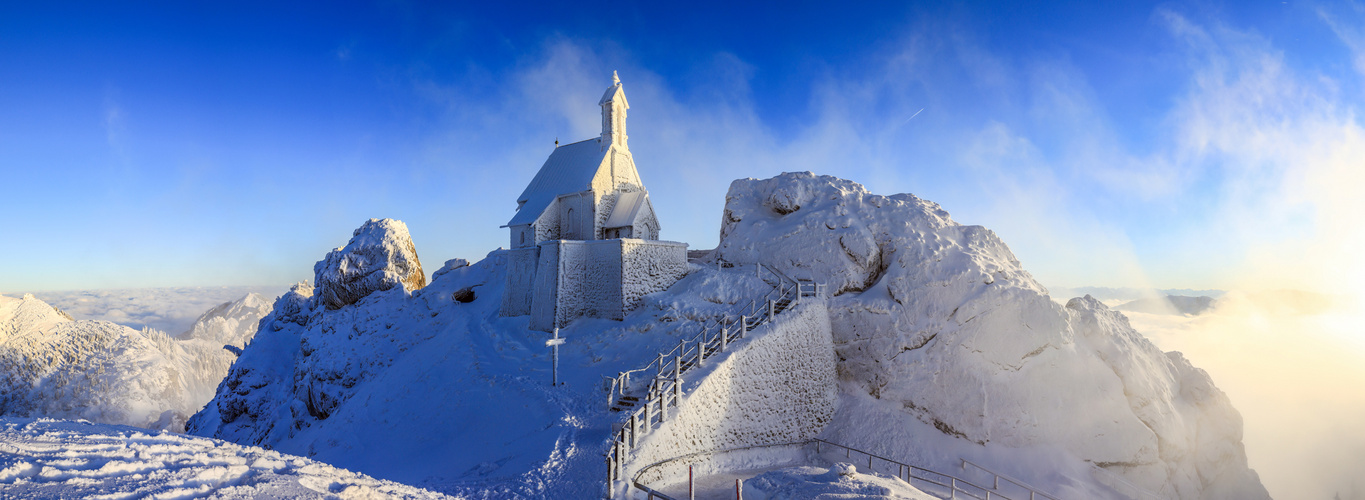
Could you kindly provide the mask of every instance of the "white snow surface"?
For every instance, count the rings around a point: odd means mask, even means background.
[[[212,398],[214,391],[235,358],[234,352],[224,349],[224,344],[243,345],[254,333],[260,317],[270,312],[270,306],[259,295],[250,294],[236,301],[225,303],[203,315],[180,340],[153,329],[136,330],[107,321],[77,321],[29,294],[19,298],[0,296],[0,415],[84,419],[96,422],[181,431],[186,420]]]
[[[447,496],[388,481],[383,481],[301,457],[199,437],[81,421],[0,417],[0,498],[53,499],[83,498],[94,499],[169,499],[192,498],[236,499],[274,498],[381,499],[435,499]]]
[[[899,478],[875,472],[859,472],[853,464],[837,463],[828,468],[809,466],[799,466],[767,472],[743,481],[743,497],[750,500],[824,500],[847,499],[874,500],[934,500],[938,498],[919,490]]]
[[[1095,464],[1165,498],[1269,498],[1255,473],[1248,468],[1241,440],[1242,418],[1204,372],[1192,366],[1179,353],[1163,353],[1129,326],[1125,317],[1090,298],[1074,299],[1063,308],[1024,270],[1002,241],[987,228],[957,224],[936,204],[908,194],[879,196],[850,181],[807,173],[787,173],[768,180],[735,180],[727,196],[720,243],[714,255],[734,262],[762,261],[792,275],[827,282],[836,296],[829,305],[845,401],[826,438],[893,458],[912,456],[951,468],[952,458],[918,449],[928,428],[979,448],[1059,448],[1062,454]],[[1023,473],[1057,489],[1083,479],[1042,478],[1025,464],[981,459],[1003,471]],[[971,445],[953,445],[970,454]]]

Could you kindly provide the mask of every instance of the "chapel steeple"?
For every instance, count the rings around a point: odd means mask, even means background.
[[[626,117],[629,107],[617,72],[613,70],[612,85],[605,92],[599,104],[602,108],[602,133],[599,141],[603,150],[607,149],[613,145],[618,145],[622,148],[627,148]]]

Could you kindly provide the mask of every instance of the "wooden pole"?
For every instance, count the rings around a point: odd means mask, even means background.
[[[689,464],[688,492],[688,496],[689,500],[695,500],[695,496],[693,478],[693,466]]]

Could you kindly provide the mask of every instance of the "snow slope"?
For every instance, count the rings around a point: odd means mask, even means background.
[[[506,262],[501,251],[471,265],[459,258],[447,262],[426,287],[414,291],[400,286],[371,293],[351,304],[331,310],[310,285],[302,284],[278,299],[272,312],[222,383],[214,400],[188,422],[190,433],[307,456],[378,477],[478,498],[533,497],[590,498],[603,493],[603,452],[618,414],[608,412],[602,377],[646,364],[653,353],[671,348],[699,322],[731,309],[772,288],[748,271],[694,267],[667,292],[648,295],[625,320],[579,319],[559,332],[569,340],[560,350],[560,387],[550,387],[548,334],[529,330],[526,317],[499,317]]]
[[[374,499],[381,498],[436,499],[448,496],[377,479],[296,456],[204,438],[167,433],[147,432],[143,429],[86,422],[0,417],[0,497],[33,499],[212,498],[230,499],[277,498],[307,498]]]
[[[982,227],[958,225],[937,204],[906,194],[879,197],[850,181],[807,173],[788,173],[768,180],[735,180],[727,196],[718,257],[733,261],[762,261],[795,276],[825,281],[837,295],[829,306],[845,401],[826,435],[829,439],[892,457],[915,455],[927,428],[955,438],[957,448],[1050,448],[1101,467],[1165,498],[1267,498],[1256,474],[1248,468],[1241,440],[1241,417],[1206,375],[1177,353],[1163,353],[1129,326],[1125,317],[1090,298],[1072,299],[1065,307],[1053,302],[994,233]],[[999,462],[998,468],[1032,475],[1023,464]],[[1038,476],[1038,482],[1063,487],[1069,480]],[[953,462],[939,454],[943,467]]]
[[[78,418],[97,422],[182,431],[186,419],[208,402],[236,355],[223,347],[226,342],[240,345],[255,332],[255,322],[270,309],[258,295],[250,294],[235,302],[227,303],[203,315],[188,333],[192,338],[176,339],[153,329],[136,330],[106,321],[77,321],[28,294],[21,298],[0,297],[0,415],[31,417]]]

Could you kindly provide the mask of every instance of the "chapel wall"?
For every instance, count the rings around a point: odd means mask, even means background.
[[[644,295],[665,290],[684,276],[688,272],[687,247],[686,243],[638,239],[621,239],[621,259],[620,303],[623,311],[633,310]]]

